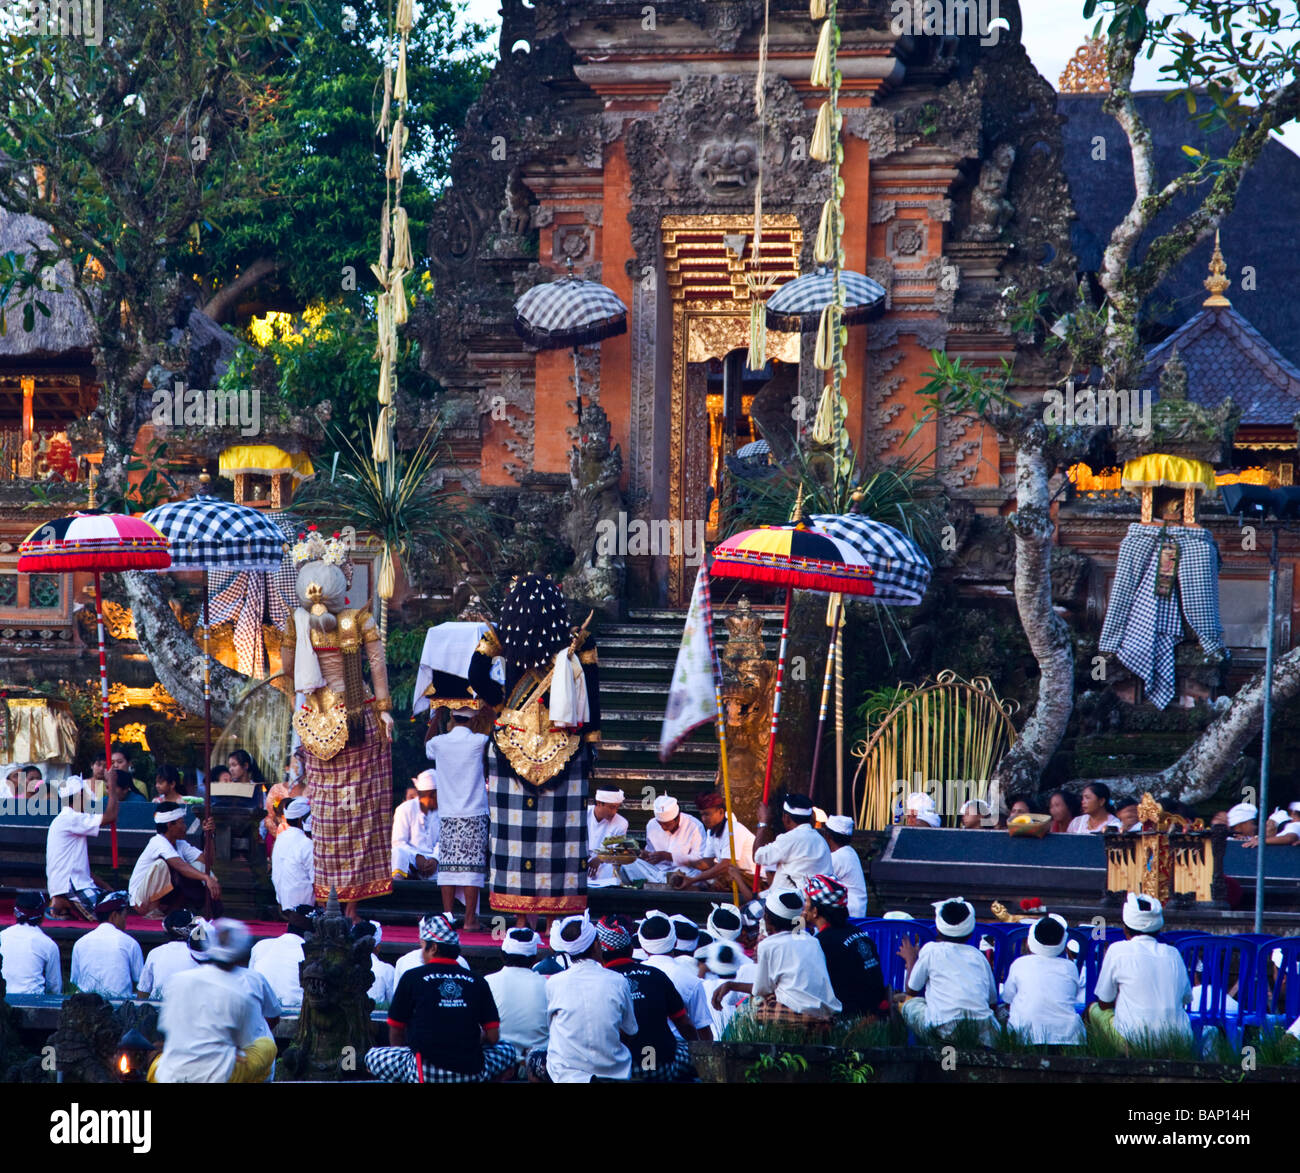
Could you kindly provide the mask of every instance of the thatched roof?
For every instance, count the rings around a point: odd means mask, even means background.
[[[0,367],[11,368],[25,361],[64,361],[72,365],[82,365],[89,360],[93,338],[93,324],[74,288],[74,274],[70,262],[63,260],[55,266],[55,280],[61,291],[31,291],[5,304],[6,333],[0,337]],[[50,247],[49,227],[32,215],[12,213],[0,208],[0,255],[10,251],[35,262],[37,246]],[[37,311],[34,316],[34,327],[30,332],[23,329],[23,305],[38,298],[51,311],[48,317]]]

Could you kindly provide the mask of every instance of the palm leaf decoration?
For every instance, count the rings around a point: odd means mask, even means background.
[[[413,451],[391,450],[389,459],[377,464],[374,458],[374,425],[369,448],[362,450],[343,433],[333,435],[339,459],[332,475],[319,474],[305,485],[296,498],[294,510],[320,525],[338,529],[349,526],[381,544],[382,554],[376,587],[380,602],[380,631],[386,638],[388,602],[394,591],[397,569],[402,568],[413,581],[428,577],[430,571],[451,566],[462,571],[475,570],[487,563],[490,552],[483,547],[484,539],[491,541],[490,513],[467,498],[462,491],[437,486],[435,468],[446,463],[447,447],[442,440],[442,424],[436,420]]]

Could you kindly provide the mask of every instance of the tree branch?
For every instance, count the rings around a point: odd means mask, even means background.
[[[238,276],[223,286],[200,307],[202,312],[220,324],[225,324],[236,309],[241,296],[260,281],[283,267],[283,262],[275,258],[260,257],[242,269]]]

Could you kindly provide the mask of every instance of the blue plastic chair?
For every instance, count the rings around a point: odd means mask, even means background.
[[[919,946],[935,939],[937,934],[933,925],[922,921],[881,920],[875,923],[867,923],[862,926],[873,941],[888,985],[894,992],[903,992],[906,967],[902,958],[897,955],[901,942],[905,938],[914,938]]]
[[[1014,960],[1022,954],[1031,926],[1024,923],[1004,926],[1002,931],[995,939],[995,955],[992,964],[996,983],[999,989],[1006,980],[1010,967]]]
[[[1187,968],[1192,987],[1201,986],[1199,1009],[1191,1009],[1190,1018],[1195,1036],[1199,1039],[1207,1025],[1221,1029],[1232,1046],[1239,1047],[1247,1020],[1242,991],[1248,992],[1255,986],[1258,946],[1240,937],[1202,934],[1184,936],[1177,947]],[[1230,1012],[1227,1003],[1234,980],[1237,986],[1236,1008]]]
[[[1300,937],[1270,938],[1259,944],[1256,956],[1257,975],[1255,988],[1256,992],[1250,1020],[1262,1030],[1272,1027],[1286,1030],[1300,1015]],[[1270,976],[1271,956],[1274,951],[1280,951],[1282,955],[1275,973]]]

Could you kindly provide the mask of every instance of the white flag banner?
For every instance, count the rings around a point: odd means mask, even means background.
[[[715,688],[713,636],[709,578],[705,566],[701,565],[693,592],[671,684],[660,740],[660,759],[666,761],[680,744],[693,730],[717,717],[717,696]]]

